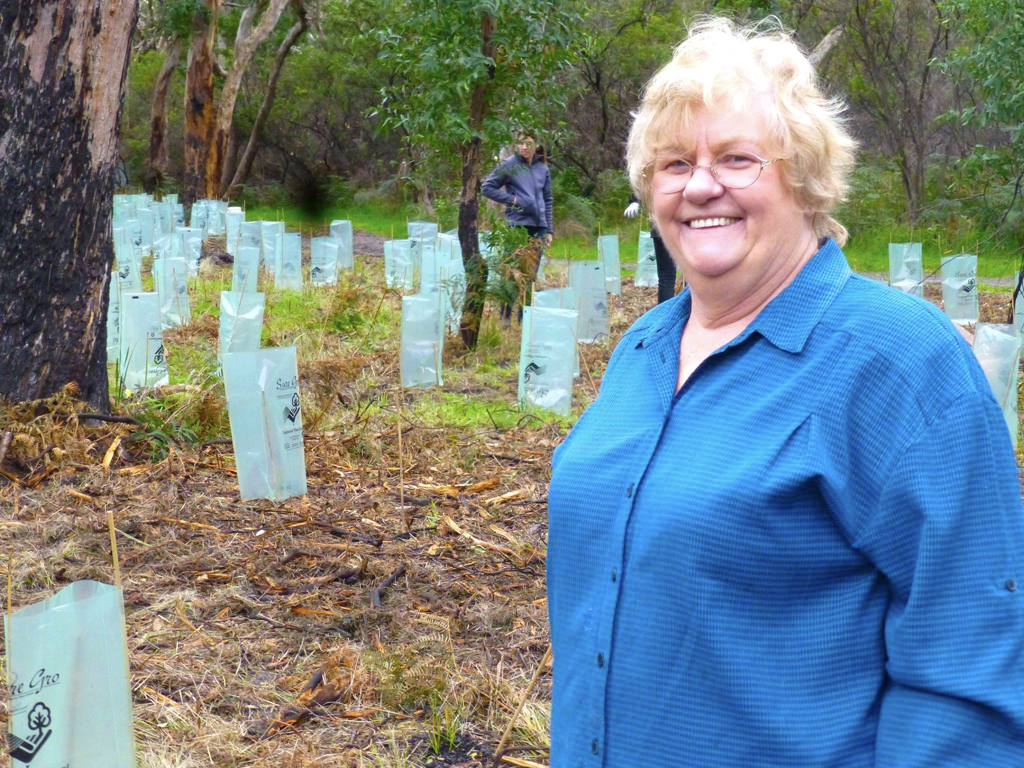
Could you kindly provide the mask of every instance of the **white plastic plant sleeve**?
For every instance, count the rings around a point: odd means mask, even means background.
[[[121,288],[117,272],[112,272],[108,284],[108,307],[106,328],[107,334],[106,345],[108,365],[114,363],[119,359],[120,341],[120,322]]]
[[[311,259],[310,282],[314,285],[333,285],[337,284],[338,264],[338,244],[333,237],[313,237],[311,241]]]
[[[385,279],[387,287],[410,291],[415,289],[415,272],[410,240],[391,240],[384,243],[385,268]]]
[[[118,587],[93,581],[76,581],[47,599],[20,609],[5,617],[9,702],[8,752],[16,766],[29,764],[33,768],[132,768],[136,765],[130,677],[125,632],[123,597]]]
[[[198,276],[202,251],[203,235],[201,229],[194,227],[179,227],[173,237],[173,247],[171,253],[172,257],[185,259],[189,276]]]
[[[579,309],[578,330],[580,343],[596,343],[608,341],[609,336],[608,302],[606,291],[606,283],[603,261],[576,261],[570,263],[569,283],[576,293]]]
[[[532,306],[538,308],[571,310],[577,313],[577,320],[574,328],[578,334],[578,301],[574,287],[562,287],[532,292]],[[578,345],[574,343],[574,354],[573,375],[577,378],[580,374]]]
[[[240,494],[242,501],[263,498],[278,501],[305,494],[307,489],[300,398],[295,347],[279,347],[223,355],[224,379]]]
[[[614,295],[621,295],[621,270],[619,254],[619,243],[617,235],[605,235],[598,238],[598,245],[599,259],[604,264],[607,292]]]
[[[401,350],[400,360],[401,382],[402,387],[427,387],[443,385],[441,362],[443,350],[444,335],[441,317],[443,309],[441,304],[443,292],[406,296],[402,297]]]
[[[578,313],[573,310],[552,309],[533,306],[524,308],[519,373],[518,400],[520,408],[540,407],[562,415],[567,415],[571,412],[573,375],[576,347]]]
[[[233,257],[240,246],[240,228],[245,219],[245,214],[243,209],[239,207],[230,207],[226,209],[225,220],[226,249]]]
[[[142,288],[141,276],[138,263],[135,257],[135,253],[126,236],[123,229],[114,229],[114,244],[116,267],[116,276],[123,292],[141,292]]]
[[[258,247],[240,247],[235,255],[232,272],[232,291],[255,293],[258,289],[259,251]]]
[[[426,242],[412,242],[414,257],[419,262],[420,272],[419,293],[423,294],[435,292],[439,289],[440,265],[438,253],[433,240]]]
[[[924,278],[922,258],[922,243],[889,243],[889,284],[898,290],[924,298]]]
[[[330,227],[330,235],[336,242],[338,247],[337,262],[338,269],[354,269],[353,230],[351,221],[347,220],[336,220],[331,222]]]
[[[261,234],[263,221],[243,221],[240,224],[240,231],[238,243],[238,247],[254,247],[258,249],[260,253],[260,263],[263,263],[264,258],[261,244],[262,240]]]
[[[302,290],[301,253],[301,233],[284,233],[279,235],[278,242],[278,249],[280,253],[277,269],[275,273],[275,288],[285,290]]]
[[[120,357],[118,374],[124,387],[133,390],[143,387],[159,387],[169,384],[167,363],[163,344],[158,294],[154,293],[122,293],[120,320]]]
[[[209,201],[205,200],[196,200],[191,209],[190,228],[198,229],[205,234],[208,228],[209,210]]]
[[[154,259],[153,266],[154,285],[160,300],[161,326],[166,329],[188,325],[191,321],[189,298],[187,290],[188,269],[185,260],[180,258]]]
[[[226,354],[244,351],[251,351],[259,349],[265,309],[265,294],[254,292],[236,292],[222,291],[220,295],[219,340],[219,350],[221,358]]]
[[[151,250],[154,241],[155,215],[148,207],[144,208],[141,207],[137,209],[136,216],[140,224],[141,240],[140,244],[144,252],[145,251]]]
[[[634,285],[638,287],[658,287],[658,275],[654,242],[649,231],[640,231],[638,242],[638,253],[637,266]]]
[[[976,323],[979,315],[979,303],[977,285],[977,256],[972,254],[962,254],[955,256],[942,258],[941,266],[942,291],[944,310],[947,316],[955,323],[963,325]]]
[[[174,208],[174,229],[185,226],[185,220],[184,205],[180,203],[175,203]]]
[[[143,248],[143,233],[142,224],[139,219],[129,219],[123,221],[123,227],[130,246],[135,249],[141,251]]]
[[[1015,451],[1018,444],[1018,431],[1017,388],[1020,354],[1020,343],[1013,325],[979,323],[976,328],[973,345],[973,349],[981,367],[985,374],[994,396],[1003,413]]]
[[[265,221],[261,223],[262,261],[268,272],[276,276],[283,252],[283,235],[285,230],[283,222]]]

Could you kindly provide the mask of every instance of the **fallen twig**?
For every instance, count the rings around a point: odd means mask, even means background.
[[[404,574],[406,569],[404,564],[401,564],[379,585],[371,591],[371,602],[374,607],[378,608],[382,608],[382,601],[383,593],[399,579]]]

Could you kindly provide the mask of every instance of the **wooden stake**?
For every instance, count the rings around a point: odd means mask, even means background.
[[[551,658],[552,652],[551,646],[549,645],[542,658],[516,710],[508,724],[495,750],[495,754],[500,753],[504,747],[526,703],[529,696],[536,685],[543,670]]]
[[[117,546],[114,523],[114,515],[113,511],[107,510],[107,518],[109,533],[111,544],[111,551],[114,574],[114,582],[116,587],[121,590],[122,586]]]

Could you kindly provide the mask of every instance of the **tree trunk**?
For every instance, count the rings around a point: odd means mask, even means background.
[[[169,165],[167,138],[167,95],[171,79],[181,57],[181,43],[173,40],[168,48],[164,62],[156,80],[153,97],[149,151],[144,187],[147,192],[152,193],[162,184]]]
[[[269,78],[264,98],[239,164],[229,184],[221,185],[221,198],[228,199],[237,194],[239,187],[246,183],[254,161],[260,135],[274,103],[277,85],[286,57],[295,43],[308,27],[308,20],[304,8],[300,3],[299,20],[289,31],[278,49],[274,64]]]
[[[214,45],[221,0],[204,0],[204,9],[195,13],[193,18],[192,37],[188,55],[185,95],[185,135],[184,139],[185,175],[180,201],[187,207],[198,199],[213,197],[219,176],[209,179],[207,160],[215,126],[216,110],[214,99]]]
[[[106,310],[113,257],[111,223],[115,170],[118,160],[118,132],[130,42],[137,19],[137,0],[23,0],[0,5],[0,190],[0,308],[0,394],[19,402],[47,397],[71,383],[97,411],[109,408],[106,360]]]
[[[245,38],[236,41],[234,59],[223,84],[205,160],[208,187],[212,187],[209,196],[216,198],[223,171],[232,124],[234,110],[242,79],[256,50],[267,38],[274,29],[290,0],[270,0],[258,23]]]
[[[460,198],[458,232],[467,278],[467,284],[460,333],[464,346],[468,349],[476,349],[486,298],[488,268],[479,251],[478,236],[478,221],[482,155],[482,136],[484,122],[488,109],[488,90],[494,75],[493,64],[487,78],[476,84],[471,100],[469,126],[478,134],[460,150],[462,162],[462,186]],[[481,23],[482,54],[493,61],[496,47],[492,39],[495,31],[495,18],[490,14],[484,12]]]

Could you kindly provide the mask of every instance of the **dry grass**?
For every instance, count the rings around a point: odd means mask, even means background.
[[[140,764],[146,768],[256,766],[359,766],[484,765],[548,643],[544,584],[547,486],[551,452],[567,430],[567,420],[518,413],[515,404],[518,332],[488,315],[478,350],[467,355],[448,345],[445,392],[398,390],[398,294],[383,290],[379,260],[364,259],[335,291],[268,296],[269,342],[298,344],[305,414],[308,495],[281,503],[239,501],[230,445],[204,443],[228,437],[222,389],[216,377],[214,299],[230,268],[203,264],[203,283],[192,287],[195,324],[166,334],[169,358],[190,361],[172,394],[137,393],[119,403],[115,411],[138,417],[145,426],[81,422],[70,415],[82,408],[68,393],[50,402],[0,411],[0,431],[19,429],[0,476],[0,529],[12,556],[14,608],[41,600],[76,579],[112,580],[104,511],[113,509],[119,534]],[[550,676],[544,675],[513,737],[517,743],[546,743]],[[612,305],[615,338],[653,301],[653,291],[628,288]],[[591,401],[611,347],[585,348],[587,373],[579,383],[578,411]],[[405,570],[374,608],[370,593],[401,565]],[[431,754],[446,730],[457,748]],[[404,464],[406,508],[400,506],[399,461]],[[403,429],[403,457],[398,454],[397,426]],[[304,322],[273,324],[278,319],[296,315]]]

